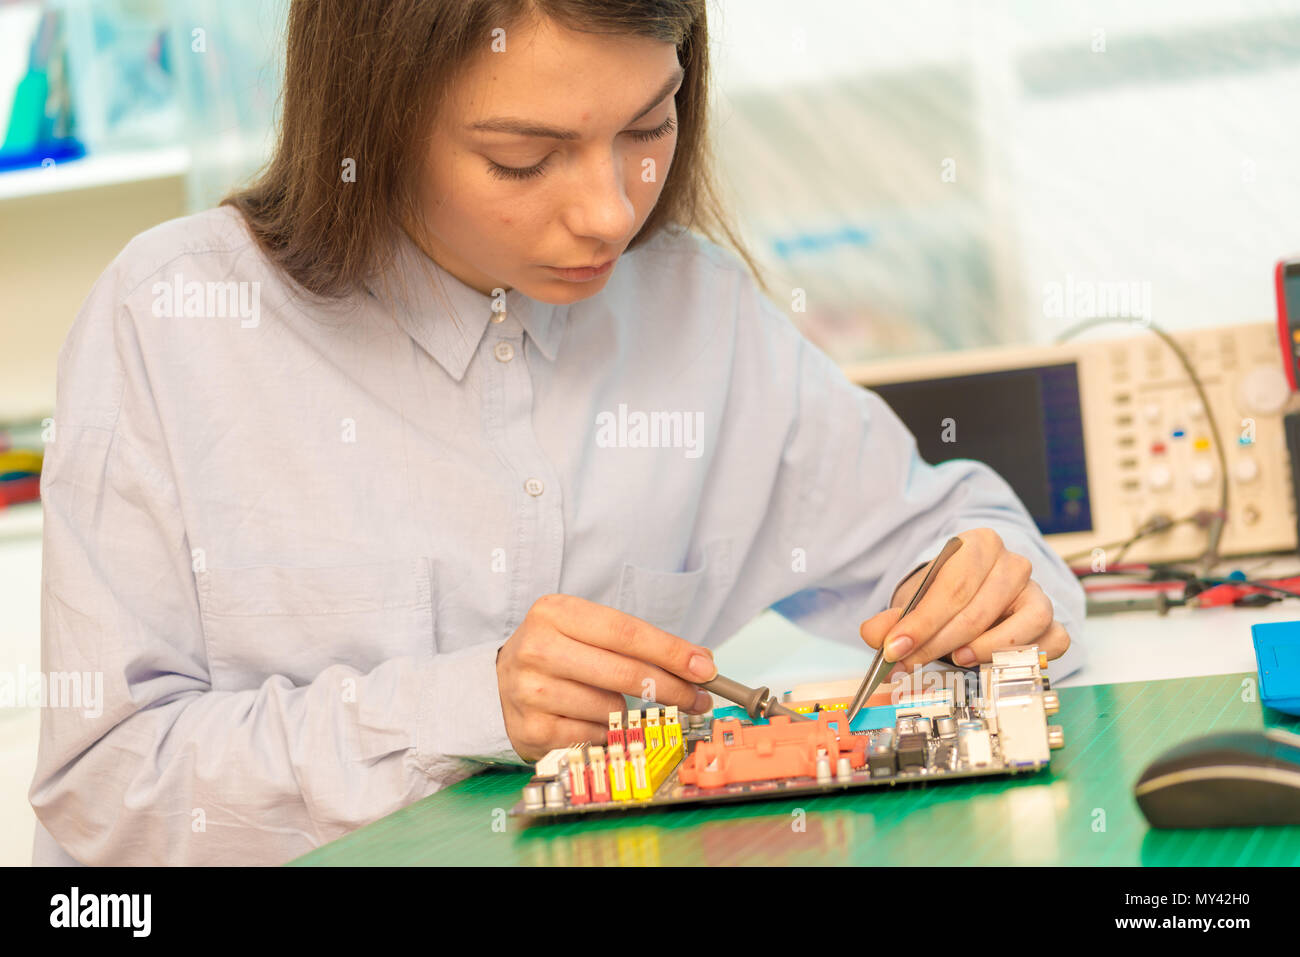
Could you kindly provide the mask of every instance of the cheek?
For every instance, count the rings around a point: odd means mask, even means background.
[[[654,179],[643,183],[654,195],[661,189],[670,169],[675,153],[676,140],[674,139],[661,145],[657,143],[653,150],[645,154],[654,160]],[[637,169],[638,182],[642,180],[643,166],[638,162]]]

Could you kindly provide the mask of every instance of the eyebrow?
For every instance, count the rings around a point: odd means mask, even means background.
[[[576,140],[582,137],[578,131],[541,125],[529,121],[505,117],[482,120],[472,124],[467,128],[474,130],[565,140]],[[636,122],[663,100],[684,77],[685,70],[679,66],[677,70],[654,95],[643,109],[628,122]]]

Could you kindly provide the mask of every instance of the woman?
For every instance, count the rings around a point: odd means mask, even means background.
[[[739,257],[691,229],[732,237],[712,198],[706,163],[707,36],[703,0],[479,2],[325,0],[291,7],[283,122],[275,158],[259,181],[217,207],[136,236],[95,285],[60,356],[55,438],[46,455],[43,634],[47,670],[103,672],[102,714],[47,709],[31,800],[39,818],[37,860],[91,863],[280,863],[467,776],[483,762],[531,762],[550,748],[597,736],[625,693],[696,711],[709,707],[697,684],[717,674],[710,649],[768,605],[817,633],[860,636],[907,669],[931,660],[987,661],[995,647],[1034,643],[1059,658],[1082,618],[1082,592],[1004,481],[978,462],[925,466],[904,426],[874,394],[852,386],[761,293]],[[965,542],[905,625],[897,621],[927,562],[953,533]]]

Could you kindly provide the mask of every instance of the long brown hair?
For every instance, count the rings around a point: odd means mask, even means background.
[[[715,181],[707,124],[709,68],[705,0],[293,0],[289,14],[282,116],[275,153],[250,185],[232,192],[220,202],[239,209],[266,255],[305,290],[327,299],[345,296],[384,267],[391,255],[394,230],[423,221],[416,198],[420,154],[410,144],[424,142],[452,80],[470,57],[488,47],[493,29],[515,25],[540,15],[578,32],[638,35],[674,44],[686,75],[676,96],[678,140],[670,170],[655,208],[627,248],[634,248],[668,223],[681,224],[737,251],[762,286],[761,272],[731,225]],[[343,182],[343,164],[350,158],[356,165],[355,181]]]

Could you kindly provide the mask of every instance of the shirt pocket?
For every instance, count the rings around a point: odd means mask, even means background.
[[[700,641],[698,612],[710,597],[710,590],[717,587],[729,572],[730,542],[725,539],[712,542],[704,550],[695,567],[679,571],[655,570],[624,562],[617,591],[617,606],[620,610],[646,621],[665,631],[691,641]]]
[[[269,676],[284,675],[296,686],[308,685],[324,668],[342,663],[364,674],[393,657],[406,656],[427,660],[436,653],[430,560],[424,557],[372,563],[314,567],[255,566],[240,568],[213,568],[195,574],[213,688],[237,690],[259,687]]]

